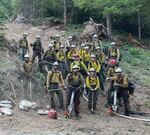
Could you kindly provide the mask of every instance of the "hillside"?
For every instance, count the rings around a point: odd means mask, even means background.
[[[47,118],[47,116],[42,116],[38,115],[36,111],[32,110],[28,112],[24,112],[19,110],[18,106],[18,102],[20,101],[21,88],[21,84],[18,80],[18,58],[16,54],[12,52],[5,48],[5,49],[0,51],[0,72],[1,76],[0,85],[0,93],[1,91],[0,99],[6,99],[8,95],[13,98],[17,103],[14,108],[14,115],[10,117],[4,116],[0,116],[0,135],[56,135],[54,134],[61,135],[99,135],[149,135],[150,133],[149,127],[150,123],[146,122],[139,121],[126,119],[120,117],[114,116],[110,116],[106,109],[103,106],[105,101],[105,97],[101,96],[98,101],[98,113],[94,115],[90,114],[87,108],[87,103],[82,97],[81,104],[81,114],[82,118],[80,120],[72,119],[65,119],[63,115],[64,111],[58,110],[58,120],[52,120]],[[150,90],[149,80],[150,72],[150,51],[137,48],[129,46],[123,46],[122,51],[123,59],[122,57],[121,67],[123,68],[124,72],[128,74],[131,79],[135,81],[136,85],[136,89],[134,95],[130,97],[131,106],[132,110],[137,111],[148,113],[150,112]],[[45,50],[48,48],[49,39],[48,37],[59,33],[63,36],[68,35],[72,30],[65,31],[57,30],[56,31],[56,27],[51,27],[45,30],[40,27],[35,27],[29,24],[7,23],[6,26],[6,30],[4,31],[6,39],[9,41],[9,46],[12,42],[12,39],[16,41],[16,43],[21,36],[23,32],[27,32],[29,35],[28,37],[29,43],[33,43],[35,35],[40,34]],[[36,80],[33,84],[34,101],[41,107],[46,107],[48,104],[48,99],[43,95],[44,88],[39,86]],[[14,99],[11,86],[10,87],[10,83],[13,83],[18,97]],[[143,118],[150,119],[150,115],[146,116],[133,115],[133,117],[138,117]]]

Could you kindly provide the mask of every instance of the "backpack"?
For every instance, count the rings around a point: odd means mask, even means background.
[[[71,85],[71,81],[73,80],[73,73],[70,73],[69,78],[69,82]],[[81,82],[81,74],[79,72],[78,76],[79,74],[79,79]]]
[[[131,95],[134,93],[135,87],[134,83],[130,81],[129,80],[128,86],[128,90]]]
[[[52,69],[51,71],[52,73],[49,79],[50,80],[51,80],[54,74],[57,73],[59,74],[59,79],[61,79],[61,72],[60,71],[56,72],[55,73]]]

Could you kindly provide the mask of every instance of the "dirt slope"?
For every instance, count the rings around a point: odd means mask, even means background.
[[[11,117],[4,116],[0,116],[0,135],[88,135],[92,134],[99,135],[150,135],[150,123],[146,122],[142,122],[133,120],[130,120],[118,117],[113,117],[108,115],[107,111],[105,111],[103,106],[105,99],[104,97],[100,96],[98,103],[98,114],[93,115],[88,112],[87,106],[87,102],[83,99],[81,99],[81,114],[82,118],[79,120],[74,119],[76,118],[68,119],[63,118],[63,111],[58,110],[59,116],[59,120],[51,120],[46,117],[48,116],[39,116],[35,111],[23,112],[18,109],[18,106],[15,106],[14,111],[14,115]],[[44,31],[38,27],[34,27],[30,25],[22,24],[12,24],[8,23],[10,24],[6,24],[7,30],[5,31],[6,37],[9,40],[13,39],[18,40],[18,36],[20,37],[23,32],[30,33],[28,37],[29,42],[33,42],[34,38],[37,34],[41,35],[43,43],[45,48],[47,48],[48,40],[47,36],[51,34],[56,34],[60,32],[52,28]],[[131,98],[131,108],[134,110],[140,110],[146,112],[150,112],[150,108],[145,104],[149,102],[150,96],[149,89],[141,86],[137,85],[137,89],[135,93]],[[6,61],[6,63],[2,62],[0,65],[4,64],[0,68],[0,72],[3,73],[7,66],[7,72],[12,70],[12,74],[4,81],[6,82],[5,87],[7,84],[10,80],[15,84],[15,88],[17,92],[18,99],[15,101],[19,101],[19,95],[21,87],[19,82],[17,82],[17,76],[13,74],[16,68],[13,69],[11,62],[13,62],[12,57],[8,55],[10,59],[7,59],[7,54],[0,52],[3,57],[0,58],[1,60]],[[11,87],[6,88],[2,87],[6,90],[11,93]],[[44,102],[43,97],[41,97],[36,101]],[[63,30],[60,34],[64,34]],[[5,83],[2,80],[1,83]],[[46,105],[48,103],[45,103],[45,107]],[[36,91],[35,89],[32,90]],[[140,116],[135,116],[138,117]]]

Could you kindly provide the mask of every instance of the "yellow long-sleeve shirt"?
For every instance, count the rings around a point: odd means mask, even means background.
[[[128,87],[128,82],[129,84],[128,78],[124,75],[123,74],[119,77],[120,76],[116,75],[113,77],[110,78],[113,80],[114,80],[114,84],[115,84],[121,87],[126,88]]]
[[[107,77],[114,77],[115,75],[115,69],[111,67],[110,67],[107,72]]]
[[[98,53],[95,53],[97,59],[100,63],[104,63],[105,61],[105,55],[102,51],[101,53],[97,52]]]
[[[109,51],[109,58],[113,57],[117,58],[118,61],[120,57],[120,53],[119,49],[115,48],[114,50],[114,48],[110,48]]]
[[[32,70],[32,66],[33,66],[31,62],[25,63],[27,62],[24,62],[21,68],[21,71],[24,73],[29,75],[30,73],[31,75]]]
[[[96,73],[99,73],[101,69],[101,65],[100,65],[99,61],[93,61],[91,60],[88,65],[88,70],[90,70],[90,68],[94,68],[96,71]]]
[[[89,89],[93,89],[93,85],[95,89],[98,90],[100,88],[100,84],[98,76],[93,76],[95,77],[89,76],[86,78],[86,85]]]
[[[50,85],[50,83],[56,83],[56,84],[64,86],[64,84],[65,84],[63,79],[62,74],[60,71],[56,71],[52,70],[48,72],[47,77],[47,87],[51,86]]]
[[[76,54],[78,54],[76,50],[72,50],[68,52],[67,57],[68,60],[72,60],[73,59],[73,55]]]
[[[87,53],[85,52],[82,57],[82,61],[84,62],[88,62],[90,58],[91,54],[89,53]]]
[[[23,47],[27,49],[28,49],[28,43],[27,39],[22,39],[24,38],[20,39],[18,43],[19,45],[19,47]]]
[[[79,67],[79,70],[82,69],[86,72],[88,71],[87,67],[85,65],[82,61],[73,61],[70,66],[70,71],[72,71],[73,66],[76,65]]]
[[[62,51],[58,51],[56,54],[56,59],[59,61],[64,62],[66,59],[66,54]]]

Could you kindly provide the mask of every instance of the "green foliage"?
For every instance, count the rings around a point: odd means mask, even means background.
[[[12,10],[13,12],[12,5],[12,1],[10,0],[1,0],[0,3],[0,19],[3,18],[4,18],[8,19],[10,15],[11,17],[12,14]]]
[[[136,81],[146,86],[150,87],[150,83],[149,85],[150,80],[149,75],[150,77],[150,51],[148,50],[144,50],[140,48],[136,48],[131,46],[133,45],[125,45],[121,50],[122,55],[123,57],[122,61],[120,65],[123,69],[125,73],[127,73],[131,79]]]

